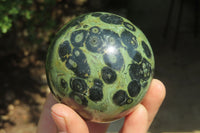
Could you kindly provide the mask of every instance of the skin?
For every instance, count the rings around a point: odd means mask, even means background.
[[[105,133],[109,125],[109,123],[94,123],[86,121],[85,121],[74,111],[69,107],[63,104],[59,103],[56,102],[53,97],[51,93],[48,97],[43,110],[38,124],[38,128],[37,133],[58,133],[56,132],[63,133]],[[120,131],[118,132],[123,133],[146,133],[148,130],[160,107],[164,99],[166,94],[166,90],[165,87],[162,82],[156,79],[153,79],[149,89],[142,102],[136,106],[132,112],[125,117],[125,120],[123,125]]]

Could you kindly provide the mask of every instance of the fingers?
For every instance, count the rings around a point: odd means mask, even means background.
[[[59,133],[89,133],[87,125],[83,119],[73,110],[69,107],[65,105],[59,103],[54,105],[51,110],[52,111],[51,113],[56,125],[57,125]]]
[[[87,123],[73,110],[69,107],[63,104],[57,103],[52,94],[50,94],[47,98],[46,102],[45,102],[44,106],[38,125],[37,133],[57,133],[55,132],[64,133],[74,133],[78,132],[85,133],[94,133],[101,133],[106,132],[107,128],[108,128],[109,124],[105,123],[97,123],[87,122]]]
[[[133,132],[142,133],[146,133],[154,118],[159,109],[159,108],[163,101],[165,97],[166,93],[165,91],[166,91],[164,86],[162,82],[156,79],[153,79],[148,91],[143,100],[140,104],[136,106],[132,113],[127,116],[126,116],[123,127],[122,128],[120,132],[123,133],[135,133]]]
[[[148,126],[150,126],[161,105],[165,97],[166,93],[165,87],[162,82],[156,79],[153,79],[149,89],[142,102],[143,106],[144,105],[148,112]]]
[[[146,133],[148,128],[147,126],[148,124],[148,113],[145,107],[141,104],[137,105],[132,113],[125,117],[125,118],[124,124],[121,130],[120,129],[120,133]]]
[[[58,132],[61,133],[74,133],[79,132],[84,133],[88,133],[88,129],[86,124],[78,114],[76,113],[70,108],[65,105],[57,103],[52,94],[50,94],[47,98],[45,105],[44,103],[44,108],[39,121],[38,126],[37,133],[56,133],[58,128]]]
[[[43,108],[43,111],[42,111],[38,125],[37,133],[56,133],[57,130],[53,120],[51,116],[51,106],[56,103],[57,103],[53,97],[52,93],[51,95],[50,93],[49,96],[48,96]]]
[[[57,126],[59,133],[94,133],[102,133],[106,132],[107,129],[109,125],[108,123],[99,123],[87,122],[87,123],[73,110],[69,107],[65,105],[61,104],[56,104],[52,107],[52,111],[51,113],[54,120]]]

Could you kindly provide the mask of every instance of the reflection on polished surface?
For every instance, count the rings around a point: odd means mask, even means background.
[[[115,46],[108,46],[105,52],[107,54],[117,54],[117,50]]]

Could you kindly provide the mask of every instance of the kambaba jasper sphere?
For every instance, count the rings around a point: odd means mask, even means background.
[[[152,80],[155,66],[153,53],[150,45],[147,39],[140,29],[139,29],[128,20],[120,16],[114,14],[103,12],[94,12],[79,16],[67,23],[57,34],[53,42],[50,46],[48,50],[46,64],[46,71],[48,83],[52,93],[61,102],[69,106],[85,119],[95,122],[109,122],[120,118],[130,113],[134,106],[140,102],[146,93]]]

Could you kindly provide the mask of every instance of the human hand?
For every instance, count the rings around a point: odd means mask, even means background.
[[[85,121],[73,110],[69,107],[63,104],[59,103],[56,102],[53,97],[51,93],[48,97],[41,115],[38,126],[38,133],[58,133],[56,132],[63,133],[105,133],[109,125],[109,123],[96,123]],[[166,92],[165,91],[165,87],[162,82],[156,79],[153,79],[149,89],[147,93],[141,103],[136,106],[132,112],[125,117],[125,120],[123,126],[120,131],[120,133],[146,133],[148,130],[159,109],[159,108],[163,101],[165,97]]]

